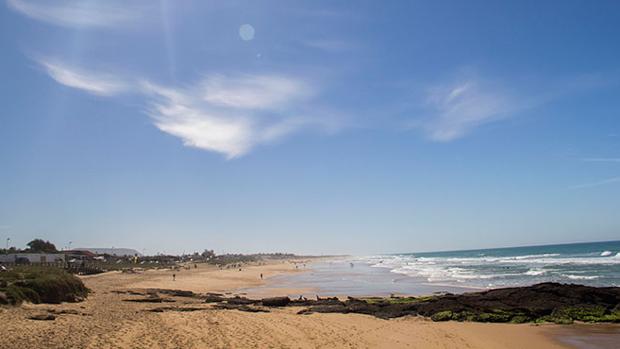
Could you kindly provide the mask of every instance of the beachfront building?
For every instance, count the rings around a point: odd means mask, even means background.
[[[0,263],[13,263],[20,264],[18,263],[29,264],[54,263],[64,263],[65,259],[65,255],[61,253],[12,253],[10,254],[6,254],[0,255]]]
[[[97,255],[89,251],[85,250],[64,250],[66,251],[62,251],[66,258],[66,260],[70,261],[81,260],[79,261],[88,260],[95,260],[97,256]]]

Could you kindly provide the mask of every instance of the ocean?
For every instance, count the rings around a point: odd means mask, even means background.
[[[576,283],[597,286],[620,286],[620,241],[599,242],[518,247],[442,252],[384,255],[361,258],[360,261],[373,267],[389,269],[393,273],[424,278],[429,283],[480,288],[487,288],[530,285],[536,283],[550,281],[566,283]]]
[[[284,275],[272,278],[269,288],[295,289],[308,288],[323,296],[342,295],[359,296],[399,294],[404,295],[426,295],[438,292],[458,293],[493,288],[530,285],[549,281],[565,283],[575,283],[596,286],[620,286],[620,241],[602,242],[503,248],[458,251],[392,254],[341,258],[326,262],[317,262],[308,265],[308,271],[304,273]]]

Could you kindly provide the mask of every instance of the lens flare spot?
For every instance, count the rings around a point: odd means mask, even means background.
[[[249,24],[244,24],[240,26],[239,31],[239,35],[242,40],[247,41],[253,40],[253,39],[255,35],[255,30],[253,26]]]

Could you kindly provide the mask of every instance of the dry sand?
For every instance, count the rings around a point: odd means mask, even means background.
[[[554,325],[537,326],[531,325],[464,323],[450,322],[436,323],[426,319],[411,317],[387,320],[356,314],[325,314],[297,315],[295,308],[274,309],[269,313],[251,313],[234,310],[217,310],[197,299],[187,298],[175,298],[176,302],[159,304],[126,302],[122,300],[136,296],[112,292],[118,290],[149,288],[180,289],[201,292],[235,293],[238,289],[260,285],[274,275],[287,272],[304,272],[287,263],[245,267],[243,271],[218,269],[201,265],[196,269],[176,271],[176,281],[172,281],[172,271],[150,271],[140,274],[109,273],[83,278],[87,286],[94,291],[85,302],[59,305],[36,305],[28,304],[13,308],[0,308],[0,348],[430,348],[563,348],[547,334],[554,330]],[[68,310],[78,314],[59,314],[55,321],[37,321],[28,319],[30,315],[45,313],[50,311]],[[177,311],[151,312],[147,310],[163,306],[183,308],[192,307],[199,310],[185,312]],[[305,293],[309,295],[312,290],[288,290],[287,293]],[[264,274],[266,280],[260,281],[260,273]]]

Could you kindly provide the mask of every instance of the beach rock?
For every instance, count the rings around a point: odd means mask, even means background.
[[[291,301],[290,298],[285,296],[286,297],[279,297],[263,298],[261,301],[264,306],[275,307],[279,307],[288,305]]]
[[[304,299],[297,299],[291,300],[290,306],[307,306],[330,305],[339,305],[343,303],[336,297],[332,297],[330,298],[320,298],[316,300],[302,298]]]
[[[219,303],[219,304],[214,305],[216,309],[237,310],[247,312],[251,312],[255,313],[260,312],[269,312],[269,310],[262,308],[251,306],[244,304]]]
[[[63,309],[59,310],[55,309],[50,309],[47,311],[51,314],[61,315],[65,314],[74,315],[78,315],[82,314],[78,311],[73,309]]]
[[[426,297],[392,298],[367,300],[350,298],[346,301],[330,300],[328,305],[316,304],[320,301],[293,301],[291,305],[307,303],[310,307],[298,313],[303,314],[315,312],[334,313],[357,313],[371,315],[382,318],[392,318],[410,315],[420,315],[428,317],[435,321],[454,320],[458,321],[503,322],[520,323],[534,321],[546,321],[560,323],[569,323],[573,321],[598,322],[620,322],[620,287],[593,287],[571,284],[543,283],[527,287],[505,288],[457,295],[449,294]]]
[[[147,298],[127,299],[122,300],[126,302],[148,303],[163,303],[165,302],[170,303],[175,302],[175,300],[167,298],[157,297],[147,297]]]
[[[217,303],[222,302],[226,300],[227,299],[220,294],[207,294],[204,298],[204,302],[207,303]]]
[[[29,319],[33,320],[44,321],[52,321],[56,319],[56,316],[52,314],[37,314],[29,317]]]
[[[152,312],[163,312],[168,311],[187,312],[200,311],[209,310],[208,308],[192,307],[159,307],[157,308],[150,309],[147,311]]]
[[[238,296],[227,298],[220,295],[208,294],[204,302],[216,302],[216,309],[233,309],[252,312],[265,311],[265,309],[249,306],[260,304],[271,307],[296,306],[306,306],[297,314],[326,313],[359,313],[386,319],[412,315],[420,315],[428,317],[435,321],[449,321],[506,322],[517,323],[545,321],[559,323],[570,323],[574,321],[595,322],[620,322],[620,287],[592,287],[572,284],[543,283],[531,286],[495,289],[481,292],[466,293],[457,295],[449,293],[424,297],[400,297],[380,298],[376,297],[364,299],[350,297],[344,302],[335,297],[310,300],[302,297],[292,300],[287,297],[275,297],[256,300]]]
[[[149,289],[148,288],[147,293],[156,293],[179,297],[194,297],[197,295],[191,291],[182,290],[170,289]]]
[[[261,301],[259,300],[255,300],[249,299],[245,297],[236,296],[232,298],[227,298],[226,300],[228,304],[239,305],[246,305],[258,303]]]
[[[438,312],[450,310],[455,313],[462,312],[484,313],[519,312],[527,316],[536,317],[551,315],[555,310],[572,307],[584,307],[599,306],[609,312],[620,303],[620,288],[609,287],[601,288],[570,284],[548,283],[543,283],[527,287],[503,288],[480,292],[453,295],[437,296],[427,302],[420,302],[415,307],[419,314],[429,316]]]
[[[311,314],[316,312],[317,313],[348,313],[349,311],[347,307],[342,303],[341,304],[327,305],[321,305],[313,306],[309,308],[300,310],[297,314]]]

